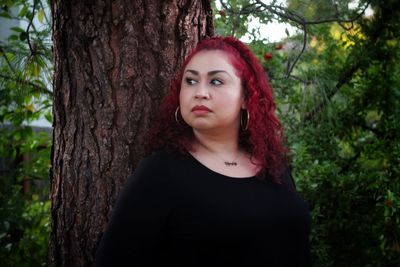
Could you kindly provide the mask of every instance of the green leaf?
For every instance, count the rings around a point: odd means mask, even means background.
[[[19,36],[19,38],[22,42],[23,41],[27,40],[28,36],[28,33],[24,31],[25,32],[21,32]]]
[[[33,73],[32,71],[33,76],[37,76],[36,77],[40,75],[41,69],[40,64],[39,66],[38,62],[35,62],[33,65]]]
[[[14,138],[16,141],[22,140],[21,139],[21,134],[18,130],[16,133],[15,131]]]
[[[0,240],[4,238],[7,234],[6,232],[2,232],[4,233],[0,233]]]
[[[12,53],[6,52],[8,53],[5,53],[6,56],[9,61],[13,61],[15,55]]]
[[[44,9],[43,9],[39,10],[39,11],[37,15],[38,15],[38,18],[39,22],[43,24],[44,23],[44,19],[45,15]]]
[[[10,223],[8,221],[4,221],[3,224],[5,228],[6,231],[8,231],[10,227]]]
[[[52,123],[53,122],[52,113],[50,112],[46,112],[45,114],[45,118],[48,122]]]
[[[10,29],[13,31],[21,33],[21,32],[25,32],[25,30],[19,27],[11,27]]]
[[[15,34],[13,34],[9,36],[8,39],[10,41],[16,41],[20,40],[20,36]]]
[[[25,16],[27,13],[29,9],[27,5],[25,5],[21,10],[18,15],[18,17],[25,17]]]
[[[1,12],[0,15],[0,17],[2,17],[10,19],[12,18],[8,12]]]

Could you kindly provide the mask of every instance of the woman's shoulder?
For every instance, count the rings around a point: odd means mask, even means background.
[[[158,163],[156,164],[170,163],[174,161],[179,161],[183,155],[184,154],[174,151],[163,150],[159,150],[151,153],[144,157],[142,161],[147,162]]]
[[[162,185],[167,186],[171,181],[172,174],[171,169],[171,165],[177,165],[174,153],[169,152],[165,151],[156,151],[146,156],[138,163],[133,171],[129,176],[126,183],[127,187],[132,188],[139,186],[143,186],[148,187],[156,185]]]
[[[135,172],[145,169],[145,170],[153,172],[161,172],[165,174],[169,170],[179,166],[182,162],[182,158],[184,155],[178,152],[163,150],[155,151],[148,155],[143,158],[139,163],[136,168]]]

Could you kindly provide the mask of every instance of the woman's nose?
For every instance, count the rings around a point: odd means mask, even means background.
[[[195,98],[198,99],[208,99],[210,97],[208,87],[207,89],[207,85],[200,83],[198,87],[196,89]]]

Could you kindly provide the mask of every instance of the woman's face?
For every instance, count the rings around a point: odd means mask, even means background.
[[[190,61],[184,70],[180,93],[180,108],[183,120],[195,130],[213,130],[238,131],[240,120],[240,112],[241,108],[245,108],[245,100],[240,78],[236,75],[236,71],[229,61],[228,56],[225,52],[219,50],[199,51]]]

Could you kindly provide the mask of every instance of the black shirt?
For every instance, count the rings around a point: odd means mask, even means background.
[[[272,266],[311,266],[309,246],[310,216],[306,205],[295,191],[291,182],[290,173],[286,173],[281,186],[268,179],[260,180],[255,177],[239,178],[230,177],[214,172],[203,165],[192,156],[162,152],[158,152],[144,159],[129,178],[117,202],[110,221],[97,250],[96,257],[96,266]]]

